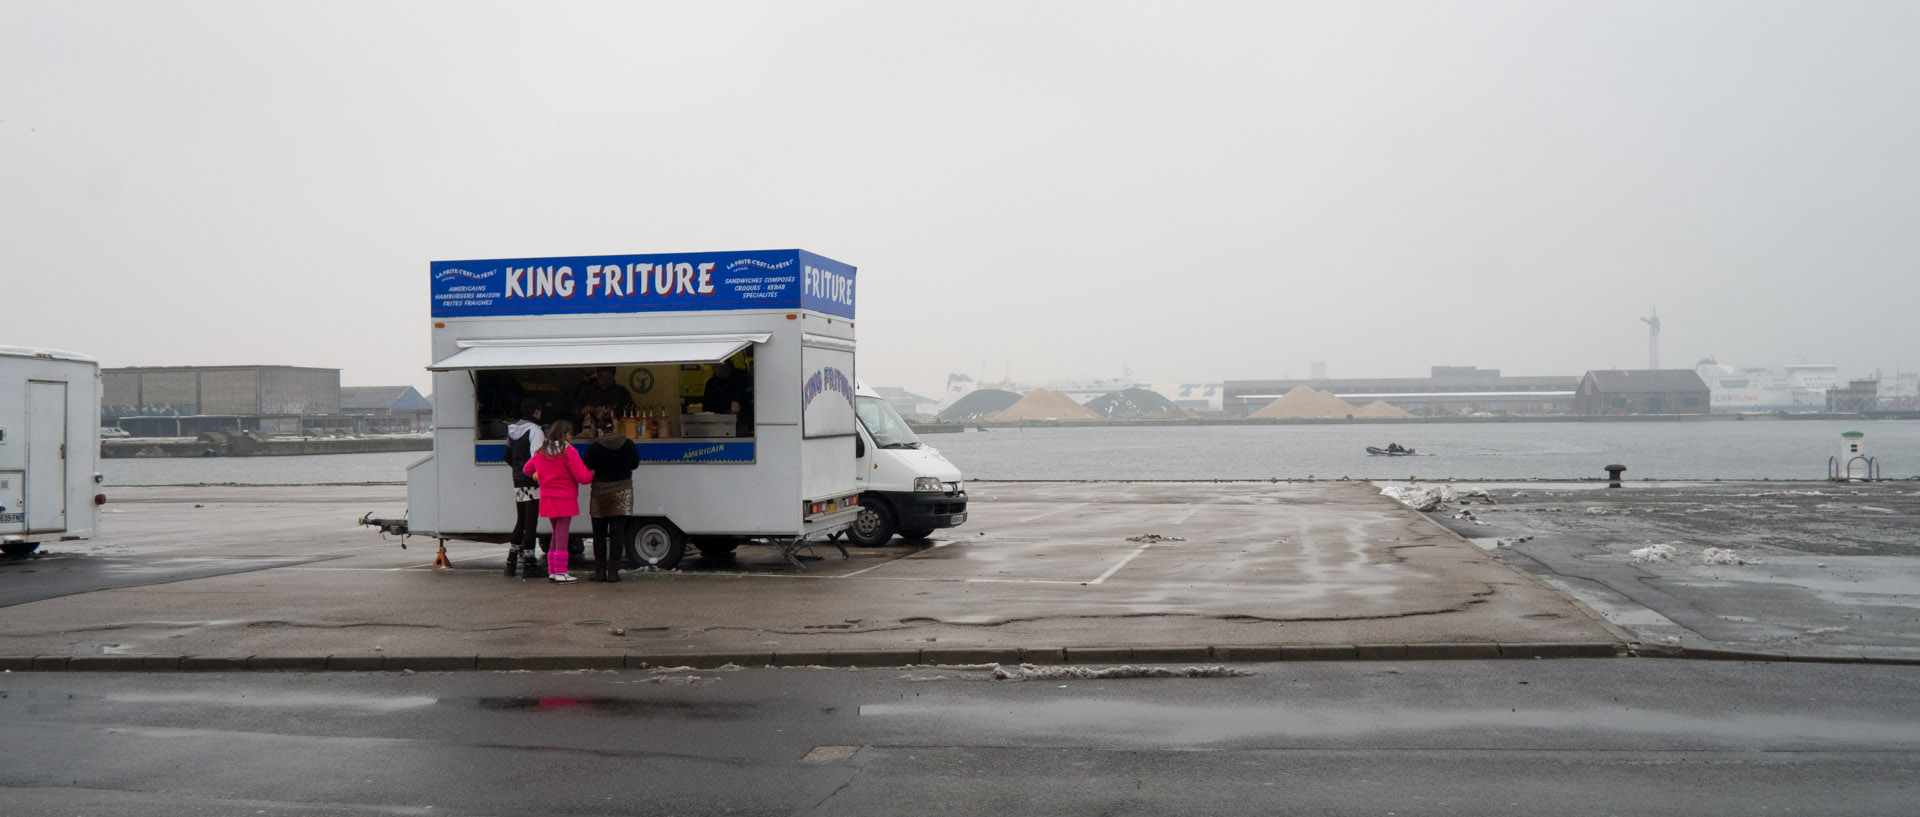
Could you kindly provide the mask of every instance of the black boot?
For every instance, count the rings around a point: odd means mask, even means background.
[[[605,582],[618,579],[609,577],[611,563],[608,557],[609,550],[608,545],[607,520],[596,518],[591,521],[593,525],[592,546],[595,570],[588,580],[598,582]],[[613,576],[617,577],[616,571]]]
[[[534,579],[546,578],[548,574],[546,567],[546,560],[539,557],[535,548],[528,548],[523,551],[524,558],[522,574],[525,578]]]
[[[517,575],[519,562],[521,554],[521,550],[518,546],[510,548],[505,561],[504,575],[508,577],[513,577]]]
[[[622,567],[624,544],[626,542],[627,526],[625,517],[613,517],[608,521],[607,530],[606,568],[609,582],[619,582],[621,579],[619,574]]]

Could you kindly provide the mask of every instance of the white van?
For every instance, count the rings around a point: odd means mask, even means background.
[[[936,450],[923,444],[897,412],[875,391],[862,382],[856,387],[856,406],[860,423],[857,456],[861,484],[860,513],[846,533],[854,544],[872,547],[886,544],[897,534],[907,540],[923,539],[937,529],[955,527],[967,521],[967,502],[961,472]]]
[[[96,491],[101,478],[97,472],[100,383],[98,362],[91,357],[57,350],[0,346],[0,552],[18,557],[33,552],[44,541],[90,538],[98,529],[103,496]]]

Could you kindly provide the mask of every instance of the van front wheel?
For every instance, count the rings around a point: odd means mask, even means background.
[[[876,502],[872,504],[862,504],[860,512],[848,529],[848,538],[855,545],[865,547],[875,547],[885,545],[896,533],[896,525],[892,511],[881,503]]]
[[[675,526],[663,520],[648,519],[640,523],[635,532],[635,547],[642,563],[663,570],[670,570],[677,566],[685,554],[686,542],[684,534]]]

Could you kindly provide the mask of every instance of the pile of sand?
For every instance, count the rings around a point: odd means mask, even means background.
[[[1401,419],[1415,417],[1410,412],[1381,400],[1375,400],[1354,412],[1355,418],[1382,419]]]
[[[1081,405],[1061,392],[1039,388],[1028,393],[1017,402],[1003,410],[987,414],[979,419],[988,421],[1084,420],[1105,420],[1103,416]]]
[[[1294,419],[1340,419],[1356,413],[1356,408],[1329,392],[1320,391],[1301,385],[1252,414],[1249,418]]]

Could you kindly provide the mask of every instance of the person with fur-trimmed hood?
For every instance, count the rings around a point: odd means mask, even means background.
[[[534,477],[523,472],[523,468],[544,442],[544,434],[539,422],[543,410],[536,398],[526,397],[520,403],[520,419],[508,427],[508,439],[504,459],[511,471],[515,508],[515,521],[504,571],[505,576],[515,576],[520,562],[524,561],[525,575],[529,578],[545,577],[544,563],[537,559],[536,536],[539,514],[539,483]]]

